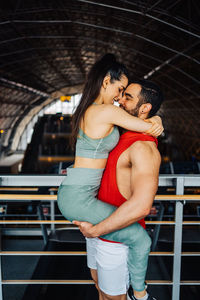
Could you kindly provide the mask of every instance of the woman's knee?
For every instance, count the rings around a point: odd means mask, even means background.
[[[148,251],[150,249],[152,242],[150,237],[146,230],[145,231],[142,227],[141,230],[139,234],[138,233],[138,238],[136,242],[136,244],[137,242],[139,246],[140,244],[140,246],[144,251],[146,250]]]
[[[142,242],[142,246],[143,248],[148,250],[149,249],[150,249],[152,242],[150,237],[148,233],[145,231],[145,235],[143,237]]]

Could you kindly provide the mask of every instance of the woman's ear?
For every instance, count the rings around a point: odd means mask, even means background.
[[[109,84],[111,79],[110,75],[108,75],[104,77],[103,84],[102,85],[104,89],[106,89],[108,85]]]

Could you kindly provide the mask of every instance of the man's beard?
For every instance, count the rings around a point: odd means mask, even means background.
[[[137,104],[135,108],[131,110],[127,110],[121,105],[120,104],[120,108],[124,110],[128,113],[133,116],[138,117],[139,110],[139,106]],[[127,131],[127,130],[121,127],[117,127],[119,128],[119,131],[120,135],[121,135]]]
[[[120,107],[126,111],[128,113],[133,116],[138,117],[139,113],[139,111],[140,105],[137,104],[135,108],[131,110],[126,110],[121,104]]]

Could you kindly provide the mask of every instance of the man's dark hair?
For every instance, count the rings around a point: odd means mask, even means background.
[[[133,82],[136,83],[140,85],[141,87],[141,91],[139,97],[139,104],[141,105],[145,103],[150,103],[152,106],[152,108],[148,115],[148,117],[151,117],[155,115],[159,109],[164,99],[163,96],[163,94],[159,86],[153,82],[149,81],[144,79],[145,80],[138,80]]]

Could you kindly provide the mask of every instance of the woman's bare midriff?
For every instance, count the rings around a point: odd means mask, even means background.
[[[96,159],[95,157],[95,159],[80,157],[76,157],[75,160],[74,164],[74,168],[87,168],[100,169],[105,168],[107,160],[108,159]]]

